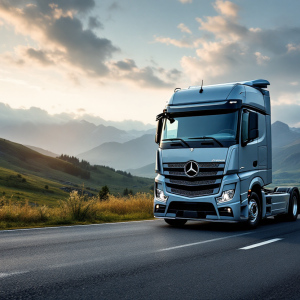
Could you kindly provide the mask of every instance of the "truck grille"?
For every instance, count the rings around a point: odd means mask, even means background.
[[[197,197],[206,195],[217,194],[219,191],[222,181],[225,164],[223,163],[206,163],[198,162],[199,169],[199,173],[194,177],[188,177],[185,173],[184,168],[187,163],[169,163],[163,164],[163,167],[165,178],[166,187],[168,192],[171,193],[188,197]]]

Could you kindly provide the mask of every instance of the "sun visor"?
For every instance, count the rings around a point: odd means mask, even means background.
[[[234,86],[235,85],[229,84],[228,85],[224,85],[204,86],[203,88],[203,92],[199,93],[200,87],[190,87],[189,89],[181,90],[175,93],[173,97],[173,101],[168,104],[177,105],[181,105],[197,103],[214,101],[227,99],[227,98]]]

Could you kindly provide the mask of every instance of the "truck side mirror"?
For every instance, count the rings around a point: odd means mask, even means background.
[[[249,141],[256,139],[259,135],[258,124],[258,114],[254,112],[250,112],[249,115],[248,129],[248,133]]]
[[[160,119],[157,123],[156,133],[155,138],[155,143],[159,144],[160,142],[162,129],[163,123],[163,119]]]

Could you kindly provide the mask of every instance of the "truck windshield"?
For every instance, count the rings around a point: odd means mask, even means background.
[[[199,147],[206,141],[216,145],[218,147],[223,146],[229,146],[236,143],[237,130],[238,126],[238,111],[234,112],[208,115],[186,116],[174,117],[174,122],[172,123],[166,119],[162,130],[162,143],[172,142],[172,139],[180,139],[186,141],[192,147]]]

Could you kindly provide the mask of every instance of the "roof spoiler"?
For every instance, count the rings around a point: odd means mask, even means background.
[[[237,82],[237,83],[250,86],[260,88],[267,88],[268,85],[270,85],[270,82],[266,80],[262,79],[258,79],[254,80],[241,82]]]

